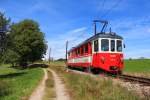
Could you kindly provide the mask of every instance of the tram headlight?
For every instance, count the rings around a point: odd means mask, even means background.
[[[122,64],[123,64],[123,60],[125,59],[121,58],[120,59]]]
[[[101,61],[104,65],[105,59],[105,57],[101,57]]]
[[[117,70],[119,68],[116,66],[110,66],[110,70]]]

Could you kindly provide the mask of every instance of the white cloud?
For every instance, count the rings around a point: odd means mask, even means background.
[[[85,32],[87,28],[86,27],[82,27],[80,28],[74,29],[58,36],[56,38],[52,38],[48,39],[48,44],[49,48],[51,47],[52,51],[51,53],[53,58],[54,56],[54,59],[63,58],[65,58],[65,44],[68,39],[69,43],[69,49],[74,46],[75,46],[79,43],[83,41],[89,37],[89,34],[84,34],[87,32]],[[46,57],[47,59],[49,54],[48,51],[50,50],[47,50],[47,54]]]
[[[31,7],[33,8],[30,8],[34,11],[39,10],[45,10],[46,8],[46,7],[43,3],[39,2],[41,3],[38,3]]]
[[[75,29],[69,32],[68,31],[69,35],[71,32],[71,34],[74,33],[80,32],[86,30],[86,27],[80,27],[82,28]]]
[[[4,12],[6,11],[2,8],[0,8],[0,12]]]
[[[38,2],[36,3],[29,9],[32,14],[32,12],[41,11],[45,11],[46,10],[47,12],[48,8],[47,5],[43,2]]]
[[[147,31],[150,33],[150,26]]]

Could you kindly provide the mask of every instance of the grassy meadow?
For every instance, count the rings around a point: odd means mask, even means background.
[[[94,79],[89,76],[82,75],[71,73],[66,72],[65,69],[65,63],[63,62],[51,62],[50,67],[52,69],[56,71],[63,79],[63,83],[65,83],[67,90],[69,93],[71,97],[71,100],[139,100],[138,95],[133,92],[129,91],[125,88],[122,87],[118,84],[113,84],[111,80],[99,79]],[[58,63],[58,65],[56,64]]]
[[[147,77],[150,78],[150,59],[136,59],[132,60],[125,60],[125,66],[123,72],[125,74],[137,76],[143,77]]]
[[[124,71],[127,72],[150,72],[150,59],[146,59],[142,60],[143,59],[139,59],[135,60],[125,60],[125,66]]]
[[[27,100],[28,98],[39,83],[39,82],[42,78],[42,77],[44,74],[43,70],[41,68],[25,69],[24,70],[16,69],[12,68],[7,65],[8,66],[1,65],[0,68],[0,100]]]

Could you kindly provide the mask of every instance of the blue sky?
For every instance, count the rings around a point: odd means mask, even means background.
[[[52,48],[52,56],[56,59],[61,57],[65,57],[65,41],[69,39],[69,48],[76,45],[84,40],[89,37],[93,35],[92,20],[95,19],[104,19],[109,21],[109,28],[111,25],[113,31],[120,35],[124,37],[124,39],[126,46],[124,50],[125,58],[129,58],[130,57],[135,58],[143,56],[144,57],[150,58],[150,0],[0,0],[0,11],[5,12],[6,16],[10,17],[13,22],[18,22],[24,19],[32,19],[38,22],[43,33],[45,33],[46,40],[48,41],[48,45]],[[46,56],[48,58],[48,52]]]

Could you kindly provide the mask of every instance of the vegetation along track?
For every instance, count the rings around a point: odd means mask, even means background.
[[[116,79],[116,77],[126,82],[127,80],[127,82],[138,83],[146,86],[150,86],[150,78],[139,77],[128,75],[123,74],[115,77]],[[115,78],[111,75],[104,75],[105,77],[110,76],[112,76],[112,78]],[[69,69],[70,71],[73,69]],[[75,71],[77,70],[73,70],[73,72]],[[85,72],[80,72],[83,73]],[[79,72],[78,70],[77,72]]]
[[[150,78],[139,77],[127,75],[120,75],[119,78],[127,81],[136,82],[141,83],[139,84],[150,86]]]

